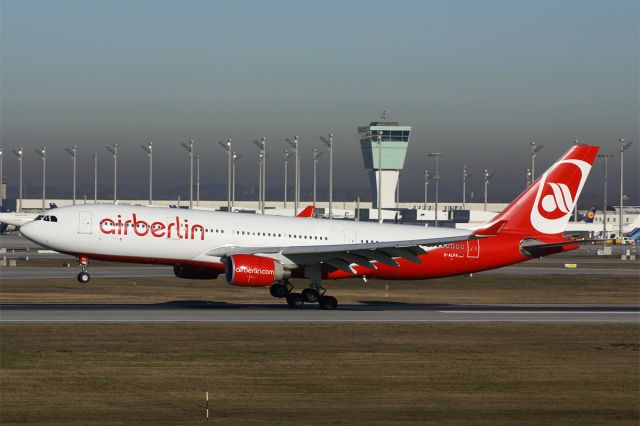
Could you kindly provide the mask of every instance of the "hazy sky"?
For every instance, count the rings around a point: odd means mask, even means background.
[[[53,190],[70,185],[70,161],[63,148],[77,143],[79,151],[79,177],[90,187],[92,152],[99,152],[103,196],[110,192],[111,158],[103,146],[117,142],[121,147],[119,181],[140,189],[139,197],[145,197],[146,157],[139,145],[152,140],[156,147],[155,187],[187,184],[186,155],[178,143],[193,139],[202,158],[202,183],[226,184],[226,155],[216,142],[231,136],[242,156],[238,170],[239,184],[257,184],[257,151],[251,140],[266,135],[269,149],[268,187],[281,186],[284,138],[300,135],[305,185],[311,184],[311,149],[322,146],[317,137],[333,132],[336,140],[336,186],[369,188],[359,149],[357,127],[377,118],[386,107],[392,119],[414,128],[402,182],[403,194],[421,194],[423,170],[434,168],[426,153],[436,150],[443,151],[441,188],[445,199],[459,198],[462,164],[467,163],[474,174],[474,188],[480,193],[482,168],[497,172],[490,189],[496,198],[506,202],[523,188],[530,140],[546,146],[538,155],[537,169],[541,171],[577,140],[598,145],[617,156],[610,162],[611,198],[618,194],[618,138],[635,141],[625,158],[627,191],[639,205],[639,4],[637,0],[591,1],[330,1],[42,1],[0,0],[0,137],[4,152],[4,172],[11,186],[17,181],[16,160],[9,151],[21,145],[25,150],[25,179],[32,188],[40,185],[40,163],[34,148],[48,146],[48,178]],[[602,166],[598,164],[586,190],[597,194],[602,186]],[[326,185],[326,154],[321,165],[321,185]]]

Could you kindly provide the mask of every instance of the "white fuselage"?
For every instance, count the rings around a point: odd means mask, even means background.
[[[110,205],[83,205],[53,209],[46,212],[45,220],[33,221],[23,226],[20,231],[28,238],[37,243],[57,251],[87,257],[139,260],[147,262],[172,264],[187,260],[196,262],[219,263],[221,257],[211,254],[216,248],[231,247],[283,247],[328,245],[423,239],[469,235],[468,231],[445,228],[430,228],[417,226],[291,217],[265,216],[261,215],[138,206]],[[296,267],[287,259],[275,253],[267,256],[279,259],[285,266]]]

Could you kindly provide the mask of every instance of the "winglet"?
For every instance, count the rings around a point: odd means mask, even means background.
[[[315,211],[315,207],[313,206],[308,206],[296,215],[298,216],[296,217],[301,217],[308,218],[313,217]]]

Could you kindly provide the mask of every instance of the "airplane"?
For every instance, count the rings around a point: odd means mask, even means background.
[[[35,213],[14,212],[1,208],[0,209],[0,223],[6,225],[1,229],[6,230],[10,226],[16,229],[28,222],[33,220],[39,215]],[[49,203],[50,209],[58,208],[56,207],[58,206],[54,203]]]
[[[593,223],[596,213],[596,207],[592,207],[584,216],[581,220],[580,222],[585,223]]]
[[[597,146],[575,145],[505,209],[488,222],[474,229],[461,229],[323,219],[241,214],[120,205],[85,205],[64,207],[48,211],[21,227],[22,234],[29,239],[52,250],[76,256],[82,269],[77,278],[82,283],[89,283],[88,263],[90,259],[124,262],[173,265],[176,277],[191,279],[214,279],[223,274],[229,285],[249,287],[269,287],[271,296],[285,299],[290,307],[300,307],[305,303],[317,303],[321,309],[335,309],[339,303],[336,298],[326,294],[321,281],[347,278],[407,280],[427,279],[469,274],[501,267],[556,253],[576,249],[582,241],[566,239],[562,235],[599,150]],[[289,278],[307,278],[311,285],[300,292],[295,292]]]

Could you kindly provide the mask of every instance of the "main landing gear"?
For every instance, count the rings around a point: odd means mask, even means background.
[[[300,308],[306,303],[317,303],[321,309],[328,310],[336,309],[338,303],[335,297],[325,295],[326,290],[320,286],[320,283],[314,284],[309,288],[304,289],[301,293],[293,292],[293,287],[286,279],[285,281],[274,284],[270,287],[270,294],[274,297],[281,298],[285,298],[288,305],[292,308]]]
[[[81,272],[79,273],[77,277],[78,281],[82,284],[87,284],[90,280],[90,275],[87,270],[89,261],[88,258],[84,257],[79,257],[78,260],[81,268]]]

